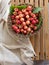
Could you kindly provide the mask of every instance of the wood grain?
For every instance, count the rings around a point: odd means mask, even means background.
[[[45,0],[45,5],[44,9],[45,13],[44,12],[45,17],[44,21],[45,19],[44,24],[45,27],[44,28],[45,39],[44,42],[45,40],[46,52],[46,59],[49,59],[49,49],[48,51],[49,47],[49,39],[48,28],[48,0]]]
[[[44,22],[43,25],[41,29],[40,36],[40,60],[44,60],[44,44],[45,46],[44,41]],[[43,0],[42,1],[40,0],[40,7],[44,8],[43,7],[44,7],[43,4]],[[43,12],[44,9],[41,11],[43,18],[43,23],[44,21],[44,10]]]
[[[39,60],[39,56],[40,48],[40,30],[35,36],[35,51],[37,55],[37,58],[36,56],[35,60]],[[38,0],[35,0],[35,7],[38,7]]]
[[[20,3],[23,4],[24,2],[24,0],[20,0]]]

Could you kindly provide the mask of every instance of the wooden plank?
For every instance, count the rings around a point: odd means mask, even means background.
[[[15,0],[15,4],[18,5],[19,5],[19,0]]]
[[[44,27],[42,26],[40,34],[40,60],[44,60]],[[42,1],[40,0],[40,7],[43,7],[43,0]],[[41,12],[43,16],[44,16],[44,11],[42,10]],[[43,23],[44,21],[44,17],[43,18]]]
[[[30,0],[30,4],[34,5],[34,0]]]
[[[45,16],[44,23],[44,32],[45,40],[46,52],[46,59],[49,59],[49,49],[48,51],[49,47],[49,40],[48,27],[48,0],[45,0],[45,4],[44,11]]]
[[[35,0],[35,7],[38,7],[38,0]]]
[[[13,5],[14,4],[14,0],[11,0],[11,4]]]
[[[34,35],[30,37],[30,40],[32,44],[32,45],[34,49],[34,43],[35,45],[34,40]],[[34,58],[33,59],[34,61]]]
[[[35,36],[35,51],[37,55],[37,58],[36,56],[35,60],[39,60],[39,56],[40,48],[40,30]],[[35,0],[35,7],[38,7],[38,0]]]
[[[43,31],[43,27],[41,28],[40,37],[40,60],[44,60],[44,38],[43,33],[44,35]]]
[[[29,3],[29,0],[25,0],[25,3]]]
[[[36,32],[35,39],[35,45],[34,49],[35,47],[35,51],[37,55],[38,56],[34,59],[36,60],[39,60],[39,56],[40,48],[40,30],[37,34]]]
[[[23,4],[24,2],[24,0],[20,0],[20,3]]]

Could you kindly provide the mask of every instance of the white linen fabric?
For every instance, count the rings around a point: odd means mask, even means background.
[[[7,28],[6,24],[8,23],[4,22],[7,21],[8,13],[9,13],[9,9],[10,5],[8,4],[10,0],[2,0],[1,3],[0,16],[0,58],[0,62],[4,62],[3,63],[2,65],[4,64],[5,65],[21,65],[22,63],[26,63],[28,65],[32,65],[33,62],[32,61],[31,57],[35,57],[33,56],[36,55],[29,39],[30,38],[23,39],[23,43],[21,40],[19,43],[19,38],[17,42],[17,39],[16,39],[12,37],[14,35],[12,34],[10,35],[7,29]],[[4,21],[1,21],[1,18],[2,19],[6,20]],[[3,5],[3,3],[4,3],[4,4]],[[8,9],[8,10],[7,11],[7,9]]]
[[[3,62],[5,61],[6,64],[6,60],[9,62],[10,60],[9,59],[13,56],[13,54],[16,56],[16,57],[13,58],[19,57],[20,61],[25,62],[27,64],[30,61],[31,62],[31,57],[34,57],[35,53],[34,50],[30,42],[29,39],[26,39],[26,41],[23,42],[23,43],[20,43],[16,41],[15,39],[13,39],[9,34],[6,28],[6,23],[4,24],[4,21],[2,21],[2,23],[0,23],[0,43],[3,46],[1,47],[3,50],[5,48],[6,50],[4,50],[2,52],[4,52],[2,56],[4,56],[4,61]],[[7,60],[7,57],[9,57],[8,60]],[[12,63],[14,62],[11,59]],[[6,54],[6,52],[8,52],[8,54]],[[0,61],[1,61],[1,58],[0,58]],[[29,59],[28,61],[27,59]],[[13,53],[13,54],[10,53]],[[11,56],[11,57],[8,56]],[[6,56],[6,55],[8,55]],[[9,52],[8,52],[9,51]],[[5,54],[4,54],[5,53]],[[10,55],[11,54],[11,55]],[[5,56],[4,56],[5,55]],[[6,59],[5,58],[6,58]],[[16,60],[15,61],[16,61]]]

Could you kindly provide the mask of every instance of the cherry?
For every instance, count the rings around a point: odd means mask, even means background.
[[[30,27],[33,28],[35,26],[32,24],[30,24]]]
[[[29,14],[31,14],[31,11],[29,11]]]
[[[16,23],[16,21],[14,20],[12,20],[12,23]]]
[[[26,11],[26,9],[22,9],[22,12],[25,13]]]
[[[16,21],[17,24],[21,24],[21,21],[20,20],[16,20]]]
[[[34,20],[32,19],[34,18],[30,18],[30,21]]]
[[[32,6],[28,6],[27,9],[28,11],[32,11]]]
[[[12,29],[16,32],[18,28],[16,25],[12,25]]]
[[[29,17],[29,15],[26,15],[27,20]]]
[[[17,14],[16,19],[19,19],[19,16]]]
[[[36,18],[36,15],[32,13],[30,15],[34,18]]]
[[[13,12],[14,15],[17,15],[17,12]]]
[[[20,33],[20,29],[17,29],[17,33]]]
[[[22,22],[22,26],[25,26],[27,24],[24,22]]]
[[[21,20],[23,23],[24,19],[25,18],[20,18],[20,22]]]
[[[13,15],[12,14],[11,19],[14,19],[16,17]]]
[[[19,11],[18,8],[15,8],[14,11],[17,12]]]
[[[26,31],[28,27],[26,26],[24,26],[24,28]]]
[[[37,18],[36,20],[37,24],[39,22]]]
[[[37,30],[37,26],[34,26],[34,30]]]
[[[22,14],[22,11],[18,11],[18,14]]]
[[[19,14],[20,19],[21,18],[24,17],[24,14]]]
[[[33,19],[32,24],[36,24],[36,21],[34,20]]]
[[[31,30],[30,26],[27,30],[29,33]]]
[[[32,33],[35,31],[31,30],[31,34]]]
[[[28,31],[24,30],[24,34],[27,34],[27,32]]]
[[[26,24],[29,25],[30,23],[29,19],[28,21],[27,19]]]
[[[25,14],[26,15],[30,14],[26,11]]]
[[[21,29],[22,34],[24,31],[24,29]]]

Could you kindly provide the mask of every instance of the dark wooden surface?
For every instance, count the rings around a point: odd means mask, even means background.
[[[35,63],[31,65],[49,65],[49,60],[40,60],[38,61],[38,60],[33,62]],[[23,64],[21,65],[25,65],[27,64]]]
[[[43,61],[34,61],[34,65],[49,65],[49,60],[45,60]]]

